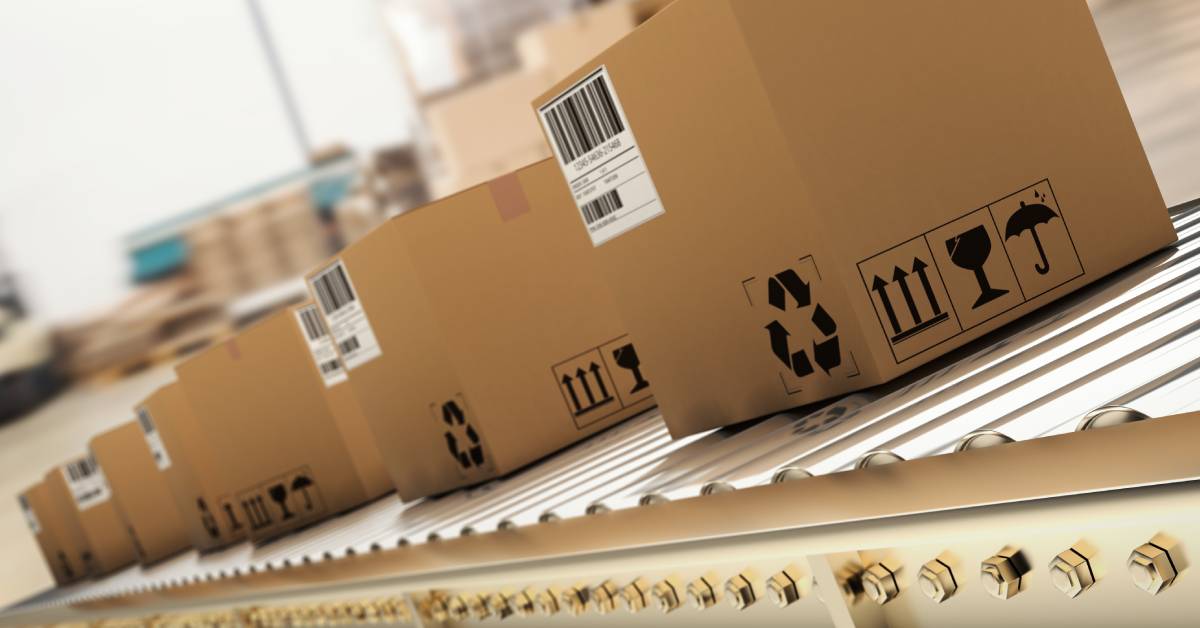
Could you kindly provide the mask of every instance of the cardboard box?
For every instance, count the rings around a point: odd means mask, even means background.
[[[56,583],[61,586],[87,576],[87,568],[82,559],[83,551],[64,542],[70,540],[64,533],[62,516],[53,506],[48,487],[44,482],[38,482],[18,495],[18,502],[28,525],[37,542],[49,569]]]
[[[175,381],[158,389],[135,408],[144,441],[151,453],[156,468],[168,484],[171,499],[184,525],[184,529],[191,545],[201,551],[215,550],[246,538],[246,530],[230,503],[228,511],[221,511],[215,479],[216,471],[210,467],[218,458],[181,386]]]
[[[553,163],[545,161],[390,220],[309,276],[310,287],[326,318],[350,377],[350,383],[370,423],[401,498],[410,500],[469,485],[512,471],[652,406],[650,384],[642,377],[637,355],[594,264],[588,240],[575,223],[569,196]]]
[[[635,25],[635,9],[632,2],[610,2],[575,11],[559,19],[540,24],[521,34],[515,41],[515,46],[523,66],[527,68],[547,68],[554,80],[560,80],[633,29]]]
[[[116,509],[125,524],[142,564],[151,564],[190,548],[191,544],[180,512],[176,507],[165,475],[160,472],[156,462],[165,454],[160,451],[152,452],[145,436],[146,430],[153,434],[153,423],[141,424],[131,421],[94,437],[89,443],[89,448],[102,469],[112,489]]]
[[[64,513],[63,526],[75,547],[88,549],[81,550],[82,562],[89,565],[89,573],[93,576],[106,575],[137,562],[137,554],[133,542],[113,500],[111,487],[93,455],[90,453],[52,469],[45,478],[54,507]]]
[[[519,71],[494,77],[485,82],[445,97],[427,106],[425,112],[431,134],[440,154],[444,173],[433,182],[435,197],[443,196],[480,183],[532,161],[545,158],[549,155],[536,120],[528,116],[528,101],[554,83],[554,78],[545,68]],[[513,158],[524,160],[514,165]]]
[[[1174,241],[1174,232],[1085,2],[882,2],[676,2],[533,102],[593,240],[598,267],[608,280],[650,373],[666,420],[676,436],[757,417],[891,379]]]
[[[325,392],[293,313],[287,309],[271,315],[235,336],[194,356],[176,367],[177,376],[214,455],[200,467],[211,471],[220,512],[232,512],[251,540],[259,543],[362,504],[368,497],[335,419],[326,402]]]
[[[368,421],[348,382],[348,378],[323,319],[315,304],[310,301],[291,309],[310,352],[312,367],[323,383],[326,402],[340,430],[368,499],[372,499],[394,491],[394,487]]]

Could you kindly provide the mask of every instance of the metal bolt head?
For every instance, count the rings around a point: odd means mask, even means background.
[[[626,608],[631,612],[636,613],[646,608],[648,600],[646,594],[649,588],[645,580],[641,578],[636,578],[621,590],[621,598]]]
[[[555,614],[560,610],[559,601],[561,593],[558,589],[552,587],[543,590],[537,593],[535,600],[538,609],[540,613],[546,616],[551,616]]]
[[[571,615],[577,616],[583,613],[586,609],[588,601],[590,597],[588,588],[582,586],[572,586],[565,588],[560,594],[561,608]]]
[[[798,568],[793,565],[789,565],[782,570],[774,574],[766,580],[765,586],[768,598],[779,608],[784,608],[797,601],[802,597],[803,593],[800,586],[802,576]]]
[[[533,615],[536,609],[535,599],[537,594],[532,588],[527,588],[512,595],[509,599],[509,603],[511,607],[518,616],[524,617],[528,617]]]
[[[712,607],[719,601],[720,593],[718,588],[712,583],[716,581],[716,575],[711,573],[693,580],[688,584],[686,590],[688,599],[694,608],[698,610],[704,610]]]
[[[423,606],[427,616],[437,623],[446,623],[449,619],[449,614],[445,598],[439,594],[433,594],[426,599]]]
[[[862,566],[854,562],[848,562],[841,567],[834,574],[840,590],[847,602],[852,604],[857,602],[863,594],[863,581],[862,583],[863,570]]]
[[[924,564],[918,574],[918,582],[921,590],[925,596],[936,603],[943,603],[957,592],[958,586],[951,566],[948,561],[943,560],[939,557]]]
[[[677,609],[681,606],[681,600],[679,594],[680,586],[676,578],[669,577],[656,583],[651,590],[651,595],[655,602],[656,607],[665,614],[673,611]]]
[[[514,612],[508,601],[508,596],[501,593],[495,593],[487,597],[486,604],[491,613],[501,619],[505,619],[514,614]]]
[[[897,577],[899,566],[890,564],[884,561],[871,564],[864,572],[862,578],[863,591],[869,599],[880,605],[888,603],[899,595],[900,589]]]
[[[1016,595],[1025,588],[1025,576],[1030,572],[1028,560],[1019,549],[1010,546],[1006,546],[994,555],[983,561],[981,565],[981,582],[986,592],[999,599],[1010,599]]]
[[[758,576],[748,569],[728,579],[725,584],[726,598],[731,606],[738,610],[743,610],[754,604],[757,600],[758,596],[754,583]]]
[[[596,610],[601,614],[606,614],[615,610],[619,593],[617,586],[612,580],[606,580],[595,587],[594,587],[591,593],[591,600]]]
[[[1095,584],[1096,579],[1091,560],[1095,555],[1095,550],[1084,541],[1080,541],[1054,557],[1049,566],[1050,578],[1053,586],[1064,594],[1071,598],[1077,597]]]
[[[1172,585],[1178,576],[1176,563],[1170,552],[1174,543],[1166,542],[1158,534],[1153,540],[1134,549],[1130,556],[1127,564],[1135,585],[1139,588],[1155,596]]]

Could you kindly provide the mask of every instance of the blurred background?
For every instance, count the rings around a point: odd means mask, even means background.
[[[0,540],[0,606],[51,585],[14,497],[55,463],[81,452],[90,436],[128,419],[131,406],[171,377],[172,363],[281,306],[305,298],[303,273],[389,217],[549,155],[528,102],[670,0],[220,0],[161,2],[146,0],[8,0],[0,4]],[[1200,3],[1193,0],[1091,0],[1091,8],[1168,205],[1200,197]]]

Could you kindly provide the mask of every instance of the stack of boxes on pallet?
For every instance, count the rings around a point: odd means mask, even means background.
[[[402,500],[421,499],[511,472],[658,403],[674,436],[744,421],[889,380],[1172,242],[1174,233],[1085,3],[1019,5],[1008,3],[761,3],[732,1],[674,4],[535,99],[528,117],[541,124],[554,156],[388,221],[306,275],[314,302],[272,316],[176,367],[177,380],[139,404],[136,422],[95,438],[87,456],[55,469],[20,497],[31,526],[59,582],[154,560],[188,546],[207,551],[246,538],[259,543],[397,490]],[[982,45],[1013,31],[1054,47]],[[146,514],[169,493],[178,517]]]

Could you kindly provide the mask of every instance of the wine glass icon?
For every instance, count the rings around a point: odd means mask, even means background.
[[[976,309],[1008,293],[1007,289],[1000,289],[992,287],[983,268],[991,252],[992,246],[990,237],[983,225],[978,225],[960,234],[946,240],[946,248],[952,262],[961,268],[973,271],[981,293],[971,308]]]

